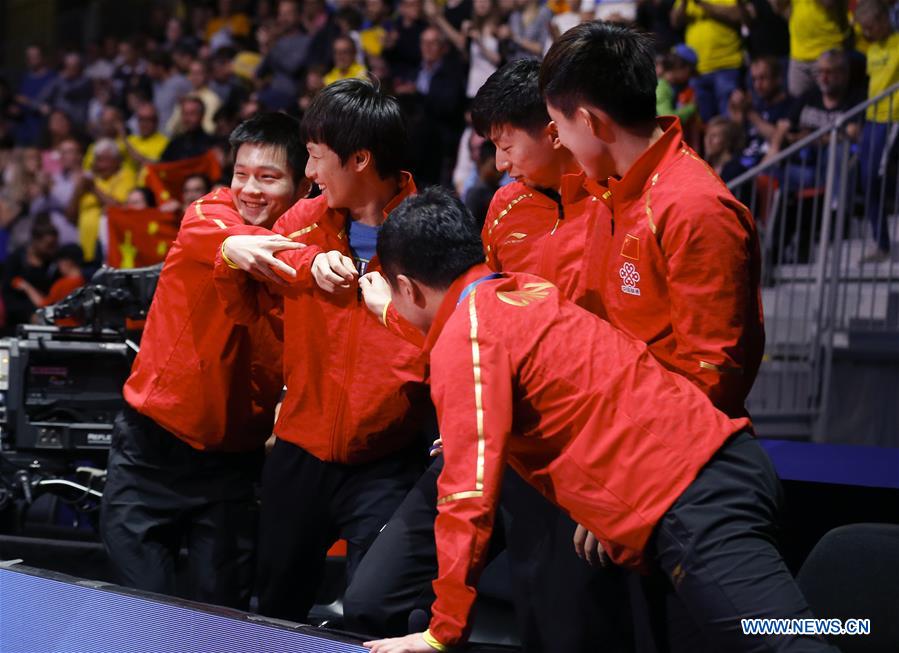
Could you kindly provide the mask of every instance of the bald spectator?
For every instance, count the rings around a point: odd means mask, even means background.
[[[182,99],[180,106],[182,131],[171,139],[162,156],[162,161],[175,161],[203,155],[213,147],[215,143],[214,138],[203,129],[205,106],[200,98],[190,95]]]
[[[137,162],[142,166],[159,161],[170,140],[158,130],[159,123],[157,109],[151,102],[144,102],[138,106],[135,112],[137,133],[127,136],[126,143],[130,158]]]

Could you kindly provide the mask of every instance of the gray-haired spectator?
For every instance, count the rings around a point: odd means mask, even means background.
[[[796,140],[819,128],[832,124],[840,115],[866,99],[864,89],[851,85],[851,74],[849,56],[847,52],[842,50],[832,50],[822,54],[815,63],[814,76],[816,84],[803,95],[795,105],[791,119],[793,136],[790,140]]]

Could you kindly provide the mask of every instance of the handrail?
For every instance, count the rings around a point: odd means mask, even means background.
[[[772,158],[756,165],[727,183],[727,187],[732,190],[755,177],[768,169],[780,163],[808,145],[813,143],[832,130],[840,127],[862,111],[899,91],[899,82],[891,86],[878,95],[859,104],[836,117],[833,122],[820,128],[781,151]]]

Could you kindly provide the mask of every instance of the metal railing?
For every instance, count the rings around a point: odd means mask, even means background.
[[[899,83],[879,95],[838,115],[832,122],[816,130],[729,182],[729,188],[755,215],[763,250],[762,290],[766,324],[766,355],[747,405],[761,434],[820,438],[828,419],[830,386],[835,348],[876,351],[888,338],[899,337],[899,248],[896,237],[899,224]]]

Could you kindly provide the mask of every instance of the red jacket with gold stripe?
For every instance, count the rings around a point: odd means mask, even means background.
[[[299,201],[274,224],[273,231],[306,245],[303,249],[280,251],[279,258],[294,268],[297,274],[286,289],[263,285],[241,271],[229,268],[219,253],[215,273],[216,287],[229,315],[241,323],[253,319],[272,289],[284,295],[284,377],[287,389],[275,428],[277,437],[297,445],[321,460],[354,464],[377,460],[410,444],[418,432],[427,403],[426,353],[382,327],[366,307],[356,289],[332,295],[320,289],[311,275],[311,262],[319,253],[335,250],[351,256],[345,229],[347,217],[344,211],[329,209],[324,197]],[[400,193],[384,209],[385,216],[407,196],[416,191],[411,176],[405,175]],[[377,257],[366,266],[368,271],[380,270]]]
[[[230,189],[219,189],[192,203],[187,209],[177,237],[165,261],[143,333],[141,347],[123,391],[125,399],[133,408],[197,449],[239,451],[259,448],[271,434],[275,407],[282,386],[281,371],[281,310],[275,303],[264,308],[256,318],[241,326],[228,316],[219,301],[213,283],[213,267],[223,239],[229,235],[269,232],[245,223],[235,208]]]
[[[445,462],[438,484],[438,515],[435,527],[439,566],[430,632],[441,643],[454,646],[465,638],[478,575],[485,560],[504,466],[506,461],[529,483],[597,536],[616,564],[641,566],[644,548],[657,522],[727,439],[749,425],[747,418],[733,420],[714,408],[698,388],[682,376],[665,370],[643,343],[629,337],[606,322],[568,302],[552,284],[531,275],[511,273],[481,283],[465,296],[468,285],[492,272],[486,265],[477,265],[451,285],[427,337],[431,366],[432,396],[437,407]]]
[[[482,235],[487,263],[493,270],[533,273],[553,282],[565,296],[578,303],[583,303],[585,288],[584,276],[585,264],[584,259],[588,238],[592,233],[595,213],[609,210],[584,188],[585,174],[580,173],[563,175],[560,194],[553,198],[549,192],[515,181],[499,189],[491,201],[482,231]],[[416,344],[424,344],[421,332],[404,321],[392,306],[388,306],[383,323],[395,333]]]
[[[583,297],[584,252],[598,202],[584,187],[585,174],[564,174],[559,195],[531,187],[517,181],[500,188],[492,199],[482,232],[487,264],[494,270],[532,273],[553,282],[565,296],[576,302]],[[602,211],[607,211],[604,205],[600,205]]]
[[[710,167],[684,142],[677,118],[658,118],[664,133],[632,166],[620,180],[609,179],[607,186],[589,180],[586,185],[611,211],[597,212],[585,259],[585,298],[582,305],[632,336],[647,343],[653,354],[667,367],[682,374],[702,389],[717,407],[732,416],[745,415],[744,402],[756,376],[764,350],[764,329],[760,290],[760,249],[754,221],[749,211],[737,201]]]

